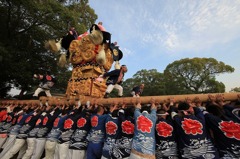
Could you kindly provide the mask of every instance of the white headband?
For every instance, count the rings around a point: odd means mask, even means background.
[[[156,114],[160,116],[166,115],[170,115],[168,114],[170,113],[166,112],[164,113]]]

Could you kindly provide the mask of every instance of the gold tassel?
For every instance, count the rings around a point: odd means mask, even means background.
[[[116,69],[120,69],[121,67],[119,61],[115,61],[114,69],[115,68]]]
[[[97,63],[101,66],[105,64],[106,62],[106,57],[104,48],[104,44],[101,49],[97,55],[96,54],[96,59]]]
[[[60,58],[59,59],[58,65],[61,67],[65,67],[67,63],[66,56],[66,54],[61,54]]]
[[[101,31],[97,30],[93,30],[91,34],[89,34],[89,37],[92,42],[96,45],[98,45],[102,43],[103,41],[103,35]]]
[[[53,53],[58,53],[60,51],[61,47],[61,40],[63,39],[60,39],[57,43],[55,40],[51,39],[52,40],[45,41],[44,45],[45,49],[49,50]]]

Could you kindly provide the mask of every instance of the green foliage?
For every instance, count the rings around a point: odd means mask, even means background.
[[[137,73],[133,75],[133,78],[127,79],[123,84],[124,92],[124,96],[130,96],[130,93],[133,87],[141,84],[142,83],[146,84],[145,85],[144,90],[142,96],[147,96],[164,95],[165,93],[164,78],[162,73],[157,72],[157,70],[156,69],[146,70],[144,69],[137,72]]]
[[[123,84],[124,92],[124,96],[131,96],[130,93],[133,87],[144,82],[145,86],[142,96],[170,95],[183,94],[187,94],[210,93],[220,93],[225,92],[225,85],[221,82],[216,81],[215,76],[224,73],[231,73],[235,69],[228,65],[225,65],[222,61],[218,62],[216,59],[210,58],[195,58],[191,59],[187,58],[186,59],[182,59],[178,61],[175,61],[167,66],[164,73],[158,73],[156,69],[146,70],[144,69],[139,71],[133,75],[133,78],[126,79],[126,80]]]
[[[234,71],[234,70],[235,69],[228,65],[225,65],[222,61],[218,62],[216,59],[212,58],[194,58],[192,59],[187,58],[176,61],[175,61],[167,66],[164,72],[164,75],[166,83],[166,88],[167,94],[186,94],[209,93],[217,93],[224,92],[225,88],[224,84],[219,82],[215,80],[215,76],[224,73],[230,73]]]
[[[236,88],[232,88],[231,91],[232,92],[240,92],[240,87],[234,87]]]
[[[1,37],[0,42],[0,60],[1,72],[0,85],[1,97],[5,97],[7,92],[13,86],[14,86],[22,90],[21,94],[25,91],[33,91],[35,83],[31,76],[41,70],[51,70],[52,73],[57,76],[58,82],[55,89],[64,93],[67,83],[70,73],[69,69],[65,68],[62,69],[57,66],[57,55],[47,52],[43,46],[45,40],[59,38],[66,34],[69,27],[74,26],[79,34],[83,33],[88,30],[97,18],[97,16],[92,8],[88,4],[88,0],[78,1],[71,1],[63,0],[59,1],[55,0],[2,0],[0,3],[0,33]]]

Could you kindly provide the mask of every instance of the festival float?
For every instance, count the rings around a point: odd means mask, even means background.
[[[4,100],[1,102],[29,104],[30,103],[34,104],[38,104],[42,102],[48,102],[54,104],[61,102],[62,103],[74,104],[75,101],[81,101],[81,103],[86,103],[88,100],[91,103],[100,103],[104,105],[109,105],[115,102],[121,103],[124,102],[129,105],[130,105],[137,100],[133,97],[113,98],[103,98],[107,87],[106,84],[106,79],[99,80],[99,76],[105,72],[109,71],[115,62],[115,69],[119,69],[119,62],[122,58],[123,54],[119,47],[111,43],[111,34],[105,31],[101,31],[97,24],[93,24],[90,29],[90,33],[85,33],[81,35],[76,39],[72,37],[73,35],[69,34],[64,37],[57,42],[54,40],[50,40],[45,44],[45,48],[49,49],[52,53],[57,53],[61,52],[62,47],[67,51],[68,55],[68,59],[65,58],[66,54],[62,54],[60,58],[60,62],[63,66],[68,60],[72,65],[73,67],[71,76],[68,82],[66,92],[64,96],[56,97],[42,97],[38,100]],[[209,98],[209,94],[187,94],[183,95],[176,95],[154,96],[149,96],[139,97],[142,104],[148,104],[152,98],[159,103],[167,102],[172,97],[177,102],[186,100],[186,98],[193,100],[197,97],[203,102],[207,101]],[[212,96],[222,95],[225,101],[236,101],[239,97],[239,93],[213,93]]]

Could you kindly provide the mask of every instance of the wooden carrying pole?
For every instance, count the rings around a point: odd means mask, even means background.
[[[160,103],[169,102],[169,99],[173,98],[175,102],[184,101],[188,98],[192,100],[193,100],[197,97],[201,100],[199,101],[205,102],[209,100],[209,95],[216,96],[221,94],[225,101],[234,101],[238,99],[239,93],[214,93],[212,94],[193,94],[179,95],[175,95],[157,96],[149,96],[139,97],[142,104],[146,104],[150,103],[151,99],[152,99],[156,100],[154,101]],[[86,97],[81,99],[81,96],[80,99],[81,103],[85,103],[88,101],[90,101],[90,103],[94,103],[96,100],[98,104],[107,105],[113,104],[114,102],[121,103],[124,101],[127,105],[131,104],[136,101],[137,97],[131,97],[113,98],[106,98],[108,99],[102,98],[88,98]]]
[[[122,103],[124,101],[127,105],[131,105],[132,103],[136,101],[137,97],[130,97],[114,98],[110,98],[104,99],[106,98],[93,98],[85,96],[81,96],[79,97],[72,98],[56,97],[41,97],[40,100],[1,100],[4,101],[9,102],[13,102],[16,104],[20,103],[25,104],[39,104],[40,102],[44,103],[47,102],[50,104],[56,104],[60,103],[62,104],[66,103],[73,104],[77,101],[80,100],[82,104],[84,104],[88,101],[90,101],[90,103],[96,103],[104,105],[108,105],[112,104],[116,102],[118,103]],[[197,96],[200,100],[200,101],[204,102],[208,101],[209,97],[209,95],[216,96],[221,94],[225,101],[234,101],[238,99],[239,95],[239,93],[213,93],[211,94],[195,94],[175,95],[155,96],[149,96],[139,97],[142,104],[146,104],[150,103],[150,100],[153,99],[157,102],[159,103],[168,102],[170,98],[172,98],[177,102],[186,100],[188,98],[192,100],[194,100]]]

